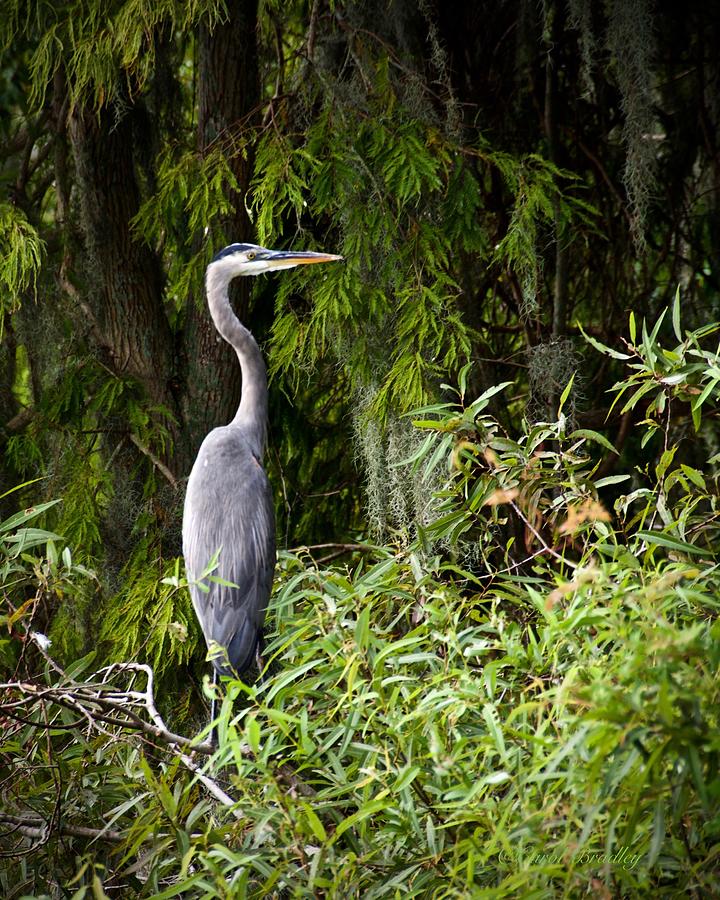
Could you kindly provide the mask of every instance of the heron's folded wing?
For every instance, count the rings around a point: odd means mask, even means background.
[[[193,604],[207,642],[214,641],[226,650],[231,665],[239,674],[252,663],[260,634],[271,589],[275,560],[274,519],[270,487],[263,469],[252,456],[252,463],[244,467],[242,480],[223,484],[222,489],[215,483],[195,483],[188,492],[183,533],[183,545]],[[205,572],[217,552],[217,566],[210,574]],[[222,660],[215,667],[224,672]],[[198,581],[207,587],[207,592],[199,586]]]

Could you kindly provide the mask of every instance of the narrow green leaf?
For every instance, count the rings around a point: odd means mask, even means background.
[[[495,745],[503,759],[507,761],[507,752],[503,736],[496,709],[492,704],[486,703],[483,707],[482,713],[484,719],[493,738]]]
[[[320,841],[324,843],[327,839],[327,834],[324,825],[309,804],[304,803],[303,808],[306,818],[315,837]]]
[[[672,314],[672,319],[673,329],[676,337],[679,342],[683,340],[682,336],[680,316],[680,289],[678,284],[674,300]]]
[[[654,348],[657,337],[661,326],[667,312],[667,309],[664,309],[658,318],[648,339],[648,345]]]
[[[558,418],[564,406],[564,405],[568,398],[572,389],[574,381],[574,372],[570,378],[566,386],[561,395],[559,403],[558,414]]]
[[[691,407],[691,415],[695,432],[699,432],[701,424],[701,411],[700,407],[693,404]]]
[[[400,460],[394,461],[389,463],[389,467],[393,468],[410,465],[423,457],[428,451],[432,445],[435,439],[435,435],[431,432],[426,437],[421,446],[409,456]]]
[[[506,381],[496,385],[492,386],[484,392],[471,404],[470,408],[475,414],[486,406],[490,398],[496,394],[502,391],[507,387],[514,383],[511,381]]]
[[[602,354],[611,356],[613,358],[621,360],[628,360],[632,358],[629,354],[619,352],[603,344],[592,337],[585,332],[580,324],[578,322],[578,327],[587,342]]]
[[[355,640],[359,648],[363,650],[367,649],[369,645],[370,627],[370,606],[368,605],[362,610],[358,616],[355,629]]]
[[[656,467],[656,477],[659,482],[662,481],[668,468],[672,462],[678,445],[673,445],[673,446],[664,451]]]
[[[261,744],[261,729],[256,717],[252,716],[247,722],[246,731],[248,744],[253,752],[257,755],[259,753]]]
[[[4,534],[17,528],[22,524],[33,519],[61,501],[53,500],[26,509],[14,514],[0,524],[0,533]]]
[[[653,830],[651,842],[647,860],[648,867],[652,867],[656,862],[663,844],[665,836],[665,823],[664,810],[666,801],[664,796],[659,796],[656,802],[653,820]]]
[[[684,464],[681,464],[681,469],[688,478],[698,487],[704,491],[707,491],[707,486],[703,476],[698,470]]]
[[[410,785],[422,771],[419,766],[405,766],[400,772],[396,780],[391,789],[393,793],[397,793]]]
[[[709,809],[709,800],[700,758],[697,747],[691,743],[688,748],[688,759],[693,780],[705,811],[707,813]]]
[[[196,885],[204,880],[204,874],[201,872],[174,884],[170,887],[158,894],[154,894],[154,900],[169,900],[184,893],[187,894],[188,889]]]
[[[640,399],[649,392],[654,389],[658,389],[657,383],[654,379],[650,378],[636,390],[623,406],[620,413],[623,414],[636,406]]]
[[[638,531],[635,536],[641,539],[648,543],[689,554],[702,555],[710,555],[708,551],[661,532],[647,531]]]
[[[609,476],[597,480],[594,484],[595,488],[600,488],[606,486],[623,482],[631,479],[632,476],[628,474]]]
[[[587,429],[579,429],[570,434],[570,440],[573,440],[577,438],[584,438],[596,442],[615,455],[619,455],[619,451],[615,448],[609,440],[601,434],[593,430]]]
[[[700,408],[708,397],[717,386],[720,379],[714,378],[706,385],[701,393],[693,401],[693,408],[699,410]]]
[[[333,843],[345,832],[359,823],[378,812],[387,808],[389,804],[383,799],[376,799],[364,805],[356,812],[344,820],[337,828],[330,842]]]

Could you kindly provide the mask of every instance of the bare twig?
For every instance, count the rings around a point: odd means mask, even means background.
[[[39,817],[23,817],[0,812],[0,824],[13,825],[13,831],[17,831],[28,837],[43,840],[50,831],[49,824]],[[119,832],[108,829],[100,829],[70,825],[58,825],[54,830],[63,835],[96,839],[101,838],[105,840],[120,843],[126,838]]]
[[[312,61],[314,55],[314,51],[317,29],[317,24],[319,13],[319,8],[320,4],[319,0],[313,0],[307,37],[306,52],[308,60]]]
[[[32,421],[36,414],[35,409],[28,407],[23,407],[20,411],[9,420],[4,426],[5,430],[13,433],[21,431]]]
[[[527,527],[541,544],[544,552],[548,553],[563,563],[572,568],[578,568],[578,564],[573,562],[560,554],[547,544],[542,536],[523,513],[514,501],[510,500],[509,503]]]
[[[9,682],[0,685],[0,690],[20,693],[23,700],[0,705],[0,709],[12,718],[19,719],[16,709],[19,705],[27,707],[41,702],[44,707],[50,702],[66,707],[84,716],[90,728],[109,734],[99,723],[142,732],[161,742],[169,752],[178,757],[215,799],[230,809],[235,818],[242,818],[243,814],[236,809],[237,801],[225,792],[213,779],[208,776],[185,750],[190,749],[195,753],[212,755],[216,749],[210,741],[198,743],[194,739],[169,731],[157,709],[154,698],[154,673],[149,666],[136,663],[122,663],[105,667],[95,674],[99,681],[80,684],[73,682],[66,685],[40,686],[31,683]],[[109,682],[111,676],[128,672],[134,675],[141,673],[147,677],[145,691],[119,689]],[[146,721],[139,712],[144,711],[152,721]],[[46,721],[45,725],[49,728],[53,725]]]
[[[156,707],[154,699],[154,674],[152,669],[146,665],[135,663],[122,663],[106,667],[99,671],[109,674],[114,669],[125,671],[143,672],[146,676],[146,691],[142,693],[138,692],[129,692],[128,696],[142,698],[146,709],[154,724],[157,733],[170,748],[177,750],[177,754],[187,768],[191,770],[212,796],[224,805],[232,808],[233,815],[237,818],[242,818],[242,814],[235,808],[236,802],[202,771],[199,766],[179,747],[187,744],[187,739],[173,733],[168,730]],[[205,753],[214,753],[214,745],[210,742],[193,746],[194,750]]]
[[[312,558],[312,552],[317,550],[328,549],[333,551],[313,561],[317,564],[325,564],[338,557],[346,553],[359,551],[369,553],[379,549],[371,545],[355,543],[323,543],[312,545],[302,545],[296,548],[292,548],[290,552],[296,553],[307,552]]]
[[[166,465],[146,446],[140,440],[136,435],[130,433],[130,438],[133,444],[146,456],[150,459],[153,464],[163,475],[166,478],[173,488],[176,488],[178,483],[176,478]]]

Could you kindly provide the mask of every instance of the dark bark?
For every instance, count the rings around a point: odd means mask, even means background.
[[[16,356],[17,346],[11,316],[5,312],[0,319],[2,329],[3,339],[0,343],[0,451],[4,454],[7,440],[16,430],[16,423],[20,420],[22,412],[19,408],[13,389],[16,375]],[[0,522],[15,511],[16,498],[11,494],[5,499],[1,496],[21,482],[21,478],[6,458],[0,469]]]
[[[16,342],[10,314],[4,314],[0,323],[2,327],[3,340],[0,344],[0,428],[4,429],[6,425],[18,412],[18,405],[13,390],[16,372]]]
[[[104,109],[97,114],[79,108],[72,116],[69,129],[75,160],[85,247],[85,271],[89,284],[90,307],[94,336],[110,367],[119,375],[131,375],[143,385],[151,402],[165,406],[174,412],[174,402],[169,386],[173,364],[171,331],[162,305],[162,275],[156,255],[132,235],[130,221],[139,209],[140,199],[133,158],[132,123],[129,115],[116,119],[111,110]]]
[[[219,145],[227,149],[232,169],[240,188],[232,214],[222,221],[207,223],[213,234],[221,233],[227,242],[251,240],[252,229],[244,207],[243,198],[249,186],[252,170],[252,158],[237,151],[237,141],[257,123],[260,94],[257,48],[257,0],[232,0],[228,4],[228,21],[211,29],[202,25],[199,38],[198,119],[198,141],[201,154]],[[189,301],[185,342],[187,380],[183,404],[185,426],[184,447],[179,447],[176,468],[180,474],[187,474],[201,441],[208,431],[232,418],[239,402],[241,390],[240,371],[234,351],[219,338],[211,321],[204,297]],[[234,284],[232,297],[237,314],[253,330],[253,320],[249,312],[250,282],[244,278]]]

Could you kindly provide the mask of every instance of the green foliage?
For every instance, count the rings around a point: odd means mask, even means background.
[[[272,371],[292,374],[294,379],[328,353],[335,356],[358,392],[375,385],[371,414],[385,421],[391,410],[403,412],[431,398],[439,376],[457,372],[470,354],[472,335],[458,308],[461,251],[479,255],[486,265],[497,263],[515,270],[534,298],[537,282],[539,229],[556,219],[554,204],[560,204],[563,241],[570,221],[591,222],[592,207],[559,191],[558,180],[572,178],[535,154],[521,159],[490,150],[484,143],[470,155],[478,161],[477,168],[460,156],[460,148],[441,133],[402,110],[390,84],[384,84],[386,93],[374,99],[374,116],[370,120],[353,105],[341,106],[336,98],[296,144],[270,131],[258,145],[253,205],[260,242],[273,244],[288,218],[294,217],[300,229],[306,209],[316,218],[329,217],[338,223],[345,264],[327,273],[314,292],[312,306],[304,317],[287,301],[306,272],[285,280],[278,291],[271,353]],[[491,169],[500,173],[514,208],[506,236],[491,250],[490,221],[482,215],[482,183]],[[361,178],[372,184],[371,198],[357,192]]]
[[[112,9],[83,0],[71,0],[58,10],[43,3],[31,4],[13,3],[0,28],[0,46],[8,45],[20,35],[37,40],[28,64],[31,80],[30,105],[36,109],[42,107],[55,74],[62,69],[66,75],[71,107],[86,102],[98,109],[107,103],[126,104],[130,90],[140,91],[150,81],[155,71],[157,44],[155,33],[163,28],[187,29],[204,20],[210,25],[225,19],[226,11],[221,0],[208,0],[179,4],[171,0],[154,1],[132,0],[114,5]],[[124,72],[126,79],[117,79],[118,72]]]
[[[133,220],[133,227],[148,243],[173,250],[168,259],[168,272],[167,295],[173,306],[179,310],[183,308],[189,295],[201,296],[202,276],[210,259],[209,252],[212,246],[221,246],[233,237],[217,233],[212,243],[206,241],[201,251],[189,254],[205,236],[206,224],[227,215],[236,203],[240,202],[238,185],[229,163],[232,154],[246,152],[245,147],[239,142],[228,141],[227,145],[219,144],[203,155],[171,145],[157,162],[157,190],[143,205]]]
[[[594,451],[613,453],[607,438],[586,428],[567,433],[562,412],[573,383],[561,393],[558,421],[529,426],[517,439],[505,433],[488,410],[508,384],[501,384],[466,403],[468,370],[463,371],[456,403],[429,406],[412,414],[422,439],[409,464],[424,480],[442,480],[419,541],[401,552],[368,546],[353,567],[323,568],[304,555],[281,553],[270,615],[265,678],[253,687],[229,680],[218,716],[219,747],[205,771],[223,782],[237,805],[234,816],[211,804],[193,774],[155,748],[144,755],[137,740],[107,740],[96,730],[82,735],[62,706],[35,707],[4,739],[2,760],[17,773],[3,808],[20,819],[62,807],[63,870],[79,891],[109,891],[122,880],[127,897],[240,896],[574,896],[592,890],[611,896],[714,894],[720,889],[713,860],[719,850],[720,653],[715,480],[683,463],[666,418],[664,463],[644,470],[647,484],[632,495],[612,495],[628,475],[597,476]],[[182,585],[178,571],[141,593],[157,598],[146,629],[170,631],[173,614],[161,612]],[[30,856],[28,873],[35,891],[51,886],[54,837]],[[686,372],[687,384],[707,383],[717,362],[701,349],[704,330],[686,333],[687,352],[705,368]],[[634,391],[638,373],[654,359],[658,331],[636,347],[618,391]],[[711,392],[699,407],[701,432],[715,415]],[[90,844],[77,829],[80,825],[108,829]],[[61,794],[44,767],[51,760],[62,771]],[[156,656],[176,651],[166,634]],[[679,390],[678,383],[655,380],[659,391]],[[56,674],[39,675],[52,690]]]
[[[689,405],[695,432],[699,431],[703,405],[720,398],[720,349],[709,350],[702,347],[700,342],[720,330],[720,325],[716,322],[682,335],[680,294],[678,289],[672,310],[672,324],[674,336],[679,343],[671,350],[660,345],[659,336],[668,310],[660,315],[650,332],[642,321],[640,341],[637,341],[637,328],[633,313],[630,318],[630,341],[626,343],[628,353],[613,350],[586,336],[587,340],[608,356],[628,361],[629,367],[636,371],[631,377],[610,388],[616,395],[612,408],[624,397],[623,413],[633,410],[644,397],[647,402],[645,409],[646,441],[663,429],[663,420],[670,421],[678,402]]]
[[[179,559],[164,563],[160,560],[147,559],[147,549],[142,547],[130,561],[128,567],[137,570],[130,579],[127,572],[121,574],[122,582],[128,586],[110,603],[100,628],[100,638],[112,651],[113,659],[119,661],[129,659],[148,661],[159,677],[176,671],[187,664],[202,638],[191,606],[186,580],[179,578]]]
[[[44,242],[20,210],[6,203],[0,203],[0,323],[4,313],[18,308],[23,294],[29,289],[35,290],[44,248]]]
[[[169,451],[170,438],[168,424],[171,418],[167,410],[149,405],[135,383],[127,378],[109,377],[106,369],[90,358],[70,359],[66,360],[61,380],[55,384],[52,394],[44,396],[38,405],[38,416],[29,429],[10,444],[8,451],[15,458],[17,467],[26,474],[49,471],[52,491],[63,496],[59,520],[53,523],[72,544],[81,548],[85,559],[96,558],[103,552],[105,541],[104,528],[109,512],[113,513],[115,526],[140,529],[145,524],[139,514],[142,504],[142,493],[144,476],[142,464],[136,461],[124,471],[122,479],[115,478],[106,461],[126,453],[127,443],[136,442],[159,456]],[[59,447],[51,441],[57,432],[64,438]],[[154,476],[152,472],[146,479],[150,483]]]
[[[32,628],[47,629],[48,620],[52,618],[51,639],[56,634],[60,636],[58,651],[64,651],[71,658],[83,650],[83,621],[72,621],[74,615],[89,604],[96,587],[96,574],[74,560],[69,546],[59,550],[57,544],[62,538],[37,524],[60,501],[49,501],[19,511],[0,523],[0,588],[3,605],[0,621],[3,631],[0,641],[0,671],[8,673],[14,670],[25,652],[12,637],[19,621],[27,620]],[[29,487],[35,482],[29,482],[14,489],[20,491]],[[2,500],[15,491],[4,494]]]
[[[7,202],[0,203],[0,436],[6,484],[42,476],[16,498],[28,508],[1,526],[3,714],[0,784],[5,847],[0,893],[91,896],[565,896],[717,893],[717,497],[719,360],[716,348],[718,238],[708,85],[716,83],[712,16],[703,6],[654,14],[648,3],[489,4],[483,16],[439,16],[433,4],[321,4],[265,2],[256,21],[224,23],[243,6],[211,0],[12,2],[0,21],[0,180]],[[133,734],[87,699],[100,682],[111,700],[143,692],[138,668],[129,687],[97,661],[131,656],[156,668],[158,704],[178,728],[200,714],[188,670],[205,652],[178,570],[180,494],[194,449],[183,437],[199,433],[186,360],[207,358],[207,335],[188,326],[187,299],[201,300],[203,269],[214,249],[235,238],[344,253],[344,265],[254,283],[263,300],[247,309],[247,323],[266,346],[272,380],[269,472],[276,488],[280,544],[362,547],[347,567],[324,567],[302,552],[281,555],[266,680],[252,689],[233,682],[220,716],[221,745],[210,773],[239,801],[235,816],[218,807],[157,733]],[[146,338],[159,352],[133,380],[127,366]],[[254,219],[255,234],[224,234],[224,222],[241,222],[241,203]],[[209,390],[207,418],[226,416],[220,391]],[[122,160],[124,197],[114,194],[113,161]],[[680,278],[683,302],[658,318]],[[43,653],[38,633],[48,633],[60,672]],[[573,320],[588,333],[585,357]],[[356,470],[367,487],[363,511]],[[619,338],[631,308],[629,339]]]
[[[477,266],[508,269],[521,280],[527,309],[536,301],[540,235],[557,226],[559,240],[570,243],[570,224],[592,227],[593,208],[560,188],[574,179],[534,153],[520,158],[490,148],[484,140],[475,148],[461,147],[432,123],[416,118],[402,104],[402,90],[390,79],[379,78],[369,111],[335,93],[327,96],[322,113],[294,140],[273,130],[266,133],[257,148],[252,206],[260,243],[274,245],[293,219],[300,234],[307,216],[336,223],[330,243],[345,257],[345,262],[315,279],[311,302],[300,307],[294,297],[309,274],[300,271],[279,283],[270,350],[270,370],[274,378],[288,378],[296,390],[325,359],[340,368],[351,397],[356,452],[365,477],[370,530],[378,538],[390,533],[414,535],[429,496],[398,463],[413,452],[417,439],[397,416],[436,397],[442,379],[454,381],[471,354],[477,338],[463,313],[461,280],[470,255]],[[494,218],[483,209],[483,185],[493,178],[500,178],[512,210],[507,234],[493,247]],[[370,196],[358,189],[362,183],[370,184]]]
[[[417,480],[405,464],[423,442],[403,413],[442,400],[471,358],[475,393],[515,375],[527,352],[530,370],[515,383],[530,405],[516,402],[502,424],[518,432],[521,415],[546,417],[577,364],[571,332],[546,340],[554,304],[566,294],[560,330],[576,316],[604,344],[612,343],[629,307],[652,321],[681,270],[686,281],[690,323],[716,302],[714,211],[706,178],[712,163],[694,128],[667,127],[667,136],[655,134],[648,87],[657,82],[664,127],[682,108],[697,108],[714,76],[704,71],[705,47],[693,31],[678,49],[644,4],[609,4],[592,17],[585,4],[553,5],[510,25],[511,8],[499,3],[476,33],[465,34],[462,16],[437,20],[431,4],[402,5],[379,17],[366,4],[340,3],[324,16],[311,4],[260,3],[257,23],[233,23],[236,35],[258,34],[253,72],[237,72],[237,47],[224,46],[221,26],[240,9],[214,0],[122,0],[106,7],[91,0],[69,0],[56,4],[10,2],[0,25],[2,129],[0,180],[11,199],[0,211],[9,247],[0,269],[5,311],[16,310],[19,293],[34,288],[43,261],[38,307],[2,320],[9,336],[0,349],[0,379],[13,400],[4,411],[3,453],[9,482],[48,473],[47,495],[65,499],[59,530],[108,577],[107,599],[124,593],[112,580],[121,568],[132,579],[138,569],[125,566],[140,539],[167,543],[166,502],[156,502],[164,465],[181,484],[195,448],[199,403],[186,376],[188,359],[204,359],[206,337],[185,304],[202,302],[203,267],[220,244],[238,237],[280,246],[322,247],[344,253],[344,265],[255,282],[263,300],[279,286],[273,302],[249,304],[246,321],[265,345],[271,373],[271,464],[283,537],[291,544],[356,541],[360,535],[410,542],[424,526],[435,482]],[[157,276],[152,325],[161,325],[163,349],[131,385],[123,329],[105,329],[107,321],[134,321],[134,290]],[[117,202],[105,234],[102,218],[85,215],[112,185],[101,183],[111,164],[93,174],[92,160],[125,160],[132,207]],[[113,243],[124,260],[128,229],[144,247],[146,263],[99,288],[93,250]],[[671,224],[646,203],[653,173],[661,167],[673,210],[686,197]],[[603,361],[596,362],[565,407],[573,428],[587,411],[581,401],[583,384],[604,385]],[[648,232],[653,256],[638,266],[627,251],[627,223]],[[228,76],[236,84],[261,83],[240,115],[236,90],[214,92]],[[581,103],[572,77],[577,27],[587,90]],[[253,218],[254,234],[225,234],[228,220],[242,230],[241,205]],[[219,422],[228,415],[220,391],[208,401]],[[686,56],[691,76],[678,78],[671,61]],[[612,54],[609,64],[592,56],[605,37]],[[160,390],[166,410],[148,409],[147,397]],[[366,510],[353,487],[358,476],[365,486]],[[127,336],[142,334],[148,309]],[[157,559],[176,555],[177,545],[162,547]],[[517,33],[517,60],[504,43]],[[626,163],[627,202],[618,190]],[[630,40],[622,39],[627,21],[635,21]],[[650,54],[655,37],[666,52]],[[460,52],[467,39],[478,51]]]
[[[507,232],[495,249],[495,259],[517,275],[522,289],[523,313],[526,317],[537,310],[537,296],[543,259],[539,249],[540,237],[550,229],[555,230],[555,240],[565,243],[570,241],[571,225],[580,223],[592,228],[597,212],[587,203],[561,191],[559,186],[563,181],[571,183],[574,179],[572,173],[560,169],[536,154],[532,154],[518,163],[513,157],[485,150],[485,157],[499,169],[514,198],[511,218]]]

